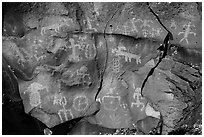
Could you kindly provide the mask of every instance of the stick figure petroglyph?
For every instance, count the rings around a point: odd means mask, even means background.
[[[143,97],[141,95],[141,88],[137,88],[136,89],[135,84],[133,84],[133,88],[135,89],[134,95],[133,93],[133,98],[136,99],[136,102],[131,103],[131,107],[133,107],[135,105],[138,107],[142,106],[140,110],[143,111],[145,107],[145,104],[142,102],[139,101],[143,99]]]
[[[70,61],[79,62],[80,60],[77,49],[78,46],[81,46],[78,44],[74,44],[75,40],[71,38],[70,37],[69,41],[71,44],[71,46],[67,48],[71,48],[72,49],[72,53],[73,54],[69,55],[69,59]]]
[[[67,102],[66,97],[65,97],[61,94],[55,93],[53,103],[53,105],[58,105],[63,106],[67,104]]]
[[[63,114],[66,122],[67,121],[70,119],[73,119],[73,115],[71,109],[66,109],[65,106],[67,105],[67,101],[66,97],[61,95],[57,95],[57,98],[55,98],[53,104],[58,104],[62,106],[62,110],[61,108],[58,112],[58,115],[61,121],[61,123],[65,122],[63,120],[63,116],[62,118]]]
[[[181,43],[184,39],[189,46],[188,36],[191,34],[194,34],[192,35],[196,36],[196,33],[195,32],[191,32],[191,27],[195,27],[195,25],[191,25],[191,22],[187,23],[189,24],[185,24],[184,23],[183,28],[185,28],[185,31],[182,31],[177,34],[179,35],[184,34],[184,36],[180,41]]]
[[[48,93],[48,88],[47,87],[40,84],[40,83],[35,82],[31,84],[26,91],[30,93],[29,95],[30,105],[34,107],[40,106],[41,108],[41,99],[40,92],[38,91],[42,90],[46,90]]]

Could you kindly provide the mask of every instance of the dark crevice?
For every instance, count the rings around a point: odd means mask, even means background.
[[[19,91],[19,88],[17,78],[14,74],[6,61],[6,60],[3,56],[2,59],[2,63],[3,61],[2,70],[2,78],[4,82],[2,85],[4,89],[8,89],[7,90],[3,90],[3,93],[7,91],[9,93],[5,94],[8,95],[8,96],[12,101],[17,102],[22,101]],[[5,87],[9,86],[7,85],[10,85],[10,88],[5,88]]]
[[[103,32],[104,38],[106,42],[105,47],[106,45],[106,56],[104,66],[103,72],[101,72],[100,81],[100,85],[96,94],[95,99],[95,101],[97,97],[102,88],[103,81],[103,77],[105,73],[106,68],[107,68],[108,54],[108,47],[106,37],[106,29],[108,25],[108,23],[109,23],[112,18],[113,20],[114,15],[115,16],[119,9],[118,8],[115,12],[107,22],[105,27],[104,30],[104,34]]]
[[[182,98],[179,96],[183,95],[181,96],[186,98],[185,99],[184,102],[188,103],[190,101],[195,100],[195,96],[188,92],[188,93],[184,90],[182,90],[182,87],[179,87],[182,85],[177,82],[169,78],[166,78],[166,80],[174,84],[175,88],[176,89],[170,89],[175,92],[173,93],[174,95],[180,97],[178,98]]]
[[[156,18],[162,27],[169,33],[171,33],[171,38],[169,39],[173,40],[173,35],[172,34],[161,21],[158,16],[152,9],[149,4],[149,2],[147,2],[147,5],[151,13],[153,13],[153,14]]]
[[[148,7],[153,14],[157,19],[159,23],[163,26],[166,31],[168,32],[164,40],[162,45],[158,48],[161,52],[160,57],[159,55],[159,59],[155,66],[151,69],[146,77],[143,82],[141,88],[141,96],[143,96],[143,90],[146,83],[149,77],[152,76],[153,72],[154,73],[155,68],[157,68],[160,63],[163,59],[164,58],[165,58],[168,52],[169,47],[170,43],[170,40],[173,40],[173,35],[163,24],[160,20],[158,16],[154,12],[151,8],[149,4],[150,3],[147,3]]]
[[[193,85],[193,83],[191,81],[184,77],[175,73],[173,73],[181,79],[187,82],[193,91],[194,91],[199,87],[193,87],[196,85]]]

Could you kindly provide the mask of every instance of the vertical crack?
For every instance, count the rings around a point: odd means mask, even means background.
[[[100,81],[100,87],[99,85],[98,90],[95,96],[95,101],[97,97],[102,88],[103,81],[103,77],[105,73],[105,71],[107,67],[108,55],[109,57],[108,52],[108,47],[106,37],[106,31],[108,24],[113,18],[116,14],[118,12],[119,8],[115,11],[115,12],[107,22],[104,29],[103,35],[105,40],[106,52],[106,56],[104,66],[103,72],[101,72]]]
[[[152,9],[149,4],[149,2],[147,2],[147,5],[151,13],[152,11],[153,14],[156,18],[162,27],[169,33],[171,33],[172,37],[171,35],[171,40],[173,40],[173,35],[172,34],[161,21],[158,16]]]
[[[161,50],[161,54],[160,54],[158,62],[156,64],[149,72],[142,84],[141,91],[141,95],[143,98],[143,90],[146,83],[149,77],[153,74],[155,69],[166,56],[169,48],[170,42],[170,40],[173,40],[173,35],[166,27],[161,21],[156,13],[153,11],[148,2],[147,1],[147,5],[151,13],[152,12],[153,14],[164,29],[168,32],[163,42],[163,44],[157,49]]]

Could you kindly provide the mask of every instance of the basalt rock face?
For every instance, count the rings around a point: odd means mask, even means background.
[[[51,129],[68,122],[73,123],[67,125],[70,130],[69,134],[179,134],[180,129],[185,129],[183,134],[200,134],[202,98],[202,53],[201,49],[202,41],[201,37],[202,33],[200,28],[202,23],[201,16],[202,12],[199,9],[199,3],[35,3],[16,3],[13,5],[8,3],[6,7],[16,7],[11,10],[8,9],[4,10],[2,49],[3,57],[3,74],[6,84],[9,88],[5,87],[4,95],[13,101],[19,101],[22,99],[25,113],[37,119]],[[13,13],[17,14],[20,18],[16,19]],[[80,122],[72,122],[75,120],[81,118]]]

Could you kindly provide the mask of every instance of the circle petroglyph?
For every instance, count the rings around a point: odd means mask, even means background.
[[[74,99],[73,104],[73,108],[78,111],[84,111],[88,106],[88,98],[84,95],[78,95],[80,96],[76,96]]]

